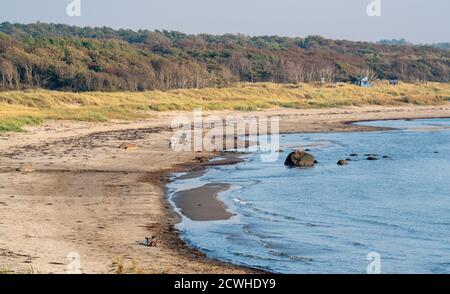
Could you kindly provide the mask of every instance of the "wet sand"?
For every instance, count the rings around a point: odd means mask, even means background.
[[[203,253],[189,247],[179,237],[179,233],[173,226],[180,221],[180,216],[174,212],[166,197],[166,186],[173,172],[194,172],[198,175],[206,167],[218,164],[231,164],[236,161],[230,159],[226,162],[209,162],[198,157],[210,158],[224,155],[212,152],[174,152],[168,148],[168,141],[172,135],[169,125],[175,115],[193,115],[188,112],[155,113],[151,119],[132,122],[114,121],[105,123],[51,122],[38,126],[27,127],[26,132],[0,134],[0,243],[0,272],[65,273],[69,263],[66,256],[71,252],[77,252],[81,259],[81,272],[86,273],[106,273],[122,271],[133,273],[245,273],[261,271],[236,266],[209,259]],[[388,119],[450,117],[450,104],[442,106],[368,107],[304,110],[280,109],[261,112],[236,112],[237,116],[274,115],[280,117],[280,133],[307,132],[354,131],[371,131],[377,128],[351,125],[347,122]],[[141,245],[142,240],[153,235],[158,240],[156,248]],[[139,146],[134,150],[125,150],[118,147],[124,143],[130,143]],[[225,117],[231,112],[204,112]]]
[[[173,197],[175,204],[179,208],[181,213],[193,221],[212,221],[229,219],[232,215],[227,209],[225,204],[217,198],[219,193],[229,189],[231,185],[224,183],[212,183],[200,187],[182,191],[175,193]]]

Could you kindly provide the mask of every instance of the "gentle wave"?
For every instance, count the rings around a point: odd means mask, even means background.
[[[381,256],[383,273],[449,273],[450,265],[445,259],[449,259],[450,245],[448,237],[450,226],[450,182],[448,178],[450,171],[450,119],[428,119],[411,121],[380,121],[360,124],[397,129],[393,131],[350,133],[307,134],[283,135],[281,144],[285,155],[293,148],[309,146],[320,163],[313,169],[290,169],[283,167],[284,158],[280,157],[277,162],[269,163],[259,162],[257,153],[247,157],[246,161],[233,166],[212,168],[199,178],[176,180],[170,186],[173,191],[180,187],[213,182],[230,183],[233,187],[228,191],[221,193],[220,197],[237,216],[227,221],[200,223],[185,220],[179,227],[187,241],[215,258],[283,273],[365,273],[368,264],[367,253],[376,252]],[[337,160],[348,158],[352,153],[357,153],[348,166],[342,167],[336,164]],[[367,161],[366,154],[378,154],[379,161]]]

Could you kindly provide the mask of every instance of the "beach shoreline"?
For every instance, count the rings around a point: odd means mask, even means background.
[[[4,217],[0,224],[0,267],[7,267],[13,272],[26,272],[32,267],[41,273],[64,273],[66,269],[66,257],[68,252],[79,252],[82,262],[82,271],[88,273],[105,273],[117,271],[117,264],[121,264],[131,272],[158,273],[260,273],[264,272],[213,260],[183,241],[174,227],[181,219],[168,202],[166,186],[172,173],[179,172],[198,173],[209,166],[220,164],[233,164],[239,161],[213,162],[199,158],[199,154],[194,152],[172,153],[167,146],[167,141],[170,136],[169,121],[179,113],[155,113],[155,118],[143,121],[96,124],[68,122],[51,122],[42,126],[28,127],[26,134],[10,133],[1,135],[0,150],[2,163],[0,167],[0,210]],[[279,110],[243,113],[237,115],[278,115],[280,119],[280,133],[294,133],[364,131],[380,130],[376,128],[354,125],[350,122],[390,119],[409,119],[450,117],[450,104],[442,106],[370,107],[300,110]],[[145,247],[138,243],[150,235],[158,239],[157,247]],[[136,144],[138,150],[124,150],[118,147],[124,142]],[[222,154],[212,152],[202,152],[201,156],[209,159]],[[226,115],[230,112],[207,112],[213,114]]]

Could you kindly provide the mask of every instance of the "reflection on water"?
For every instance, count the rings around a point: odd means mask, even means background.
[[[450,121],[446,119],[384,121],[360,123],[375,126],[397,128],[392,131],[355,133],[297,134],[283,136],[281,144],[284,151],[276,163],[261,163],[257,154],[249,155],[245,162],[232,166],[211,167],[201,178],[176,180],[169,187],[171,191],[202,185],[211,182],[232,183],[232,189],[221,194],[221,198],[237,216],[228,221],[208,222],[193,222],[186,219],[179,225],[185,239],[193,245],[202,249],[210,256],[240,264],[264,268],[281,273],[365,273],[368,262],[366,258],[369,251],[381,254],[381,270],[385,273],[450,273]],[[320,162],[316,167],[309,169],[291,169],[283,166],[284,159],[292,149],[288,146],[308,146]],[[359,154],[345,167],[335,164],[340,159],[347,159],[354,153]],[[367,161],[365,154],[377,154],[379,161]]]

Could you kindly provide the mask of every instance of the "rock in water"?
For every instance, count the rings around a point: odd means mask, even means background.
[[[340,160],[336,163],[339,165],[344,166],[344,165],[348,165],[350,163],[346,160]]]
[[[289,155],[286,159],[285,164],[286,166],[295,167],[311,167],[315,165],[316,161],[314,156],[306,152],[297,150],[289,154]]]
[[[378,158],[373,156],[370,156],[366,159],[370,161],[374,161],[378,160]]]

